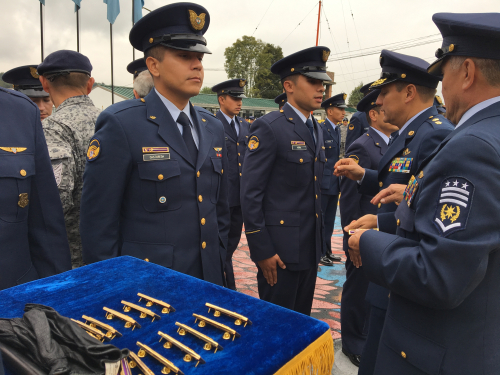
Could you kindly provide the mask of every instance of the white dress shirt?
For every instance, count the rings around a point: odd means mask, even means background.
[[[231,121],[234,121],[236,132],[237,136],[239,136],[239,132],[240,128],[239,123],[236,119],[236,116],[232,116],[234,117],[232,118],[227,115],[221,110],[221,112],[224,116],[229,124],[231,124]]]
[[[466,111],[455,128],[456,128],[460,127],[463,123],[469,119],[474,115],[480,111],[498,102],[500,102],[500,96],[498,96],[489,99],[477,104]]]

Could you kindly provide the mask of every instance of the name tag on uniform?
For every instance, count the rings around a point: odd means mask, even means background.
[[[170,153],[156,153],[154,154],[144,154],[143,157],[143,161],[150,161],[165,160],[169,160],[170,158]]]
[[[325,143],[331,143],[334,141],[332,140],[325,140]]]
[[[299,150],[299,151],[303,150],[307,150],[307,146],[306,146],[304,141],[291,141],[292,149],[293,150]]]
[[[389,168],[389,172],[410,173],[411,166],[412,164],[413,158],[407,158],[402,157],[398,158],[394,158],[391,163]]]

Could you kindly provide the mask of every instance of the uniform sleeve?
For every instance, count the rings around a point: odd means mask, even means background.
[[[272,171],[275,162],[277,150],[277,142],[274,134],[270,126],[263,120],[256,120],[251,127],[252,132],[249,138],[249,148],[246,152],[243,166],[241,182],[241,203],[246,235],[252,259],[256,261],[267,259],[275,255],[276,253],[269,234],[266,228],[263,207],[263,201],[269,177]]]
[[[35,117],[36,148],[35,153],[35,168],[36,172],[31,188],[28,222],[28,237],[32,262],[40,277],[48,277],[71,269],[71,260],[64,219],[61,204],[42,127],[38,110],[37,109]]]
[[[360,118],[360,115],[354,114],[351,118],[349,125],[355,127],[350,131],[348,127],[346,138],[345,145],[346,151],[352,143],[361,136],[364,132],[365,125]],[[364,113],[361,114],[364,116]]]
[[[433,308],[450,309],[457,307],[483,280],[488,268],[491,254],[499,249],[500,237],[500,201],[496,198],[500,187],[500,158],[495,149],[485,141],[470,135],[451,140],[433,159],[427,166],[417,194],[414,222],[420,241],[414,241],[397,236],[375,231],[367,231],[361,236],[360,245],[364,271],[371,281],[386,287],[408,299],[425,306]],[[470,193],[457,198],[456,191],[465,185]],[[443,186],[455,181],[458,188],[443,192]],[[439,219],[449,225],[445,229],[438,223]],[[458,154],[462,162],[457,162]]]
[[[365,174],[360,184],[358,184],[358,192],[362,194],[370,195],[375,196],[379,191],[378,171],[370,169],[365,169]]]
[[[222,174],[221,184],[219,196],[216,207],[218,223],[219,235],[223,243],[224,249],[227,250],[227,245],[228,237],[230,226],[230,213],[228,199],[228,172]],[[222,144],[226,150],[222,154],[222,167],[223,171],[229,171],[228,164],[227,148],[224,139],[224,131],[222,127],[220,129],[221,132],[220,137]],[[225,259],[225,254],[223,254],[223,259]]]
[[[132,169],[132,160],[128,141],[120,123],[114,114],[103,111],[96,121],[96,132],[91,141],[91,157],[87,156],[87,161],[84,174],[83,188],[81,204],[80,228],[83,252],[83,259],[85,263],[91,263],[119,256],[120,226],[120,212],[126,185]]]

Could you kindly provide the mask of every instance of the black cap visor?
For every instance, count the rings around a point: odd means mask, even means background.
[[[173,49],[210,54],[212,53],[206,46],[207,43],[205,38],[203,36],[194,34],[171,34],[153,38],[152,46],[159,44]]]

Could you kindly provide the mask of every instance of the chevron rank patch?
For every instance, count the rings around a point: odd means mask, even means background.
[[[457,231],[464,230],[466,227],[475,188],[473,184],[465,178],[459,177],[449,177],[442,182],[435,215],[434,221],[438,228],[442,236],[446,237]]]
[[[394,158],[391,163],[389,167],[389,172],[410,173],[411,166],[412,164],[413,158],[410,158],[401,157],[397,158]]]

